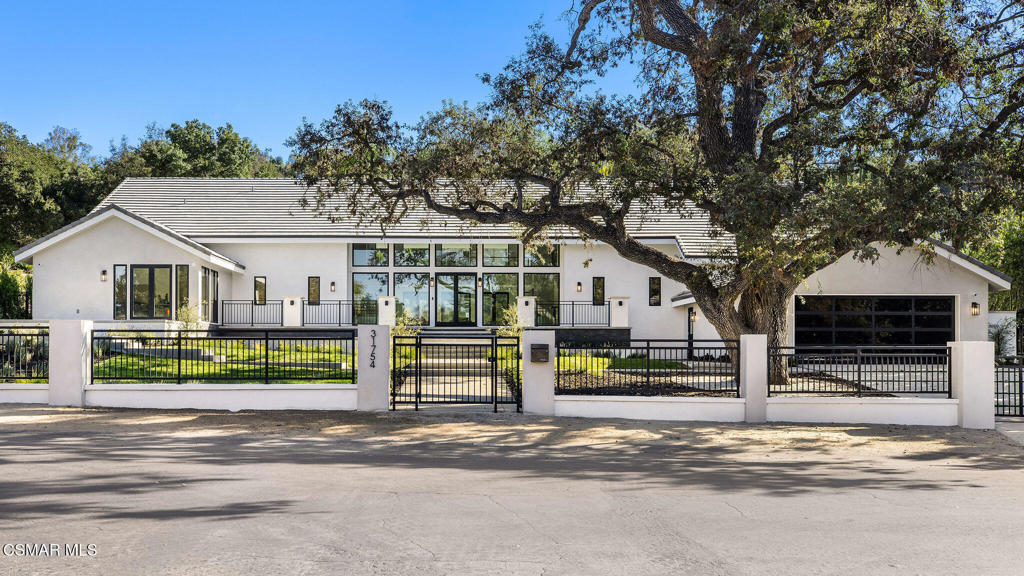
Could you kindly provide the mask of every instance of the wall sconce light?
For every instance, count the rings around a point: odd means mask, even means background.
[[[576,287],[576,292],[582,292],[582,284],[581,282],[577,282]]]
[[[435,285],[435,280],[434,275],[431,275],[429,279],[429,285],[432,289]]]
[[[477,280],[477,286],[478,288],[482,288],[483,284],[482,277],[478,277]]]
[[[336,284],[333,280],[332,282],[330,282],[329,288],[330,292],[335,292],[336,290]]]
[[[108,273],[106,269],[103,269],[101,272],[101,282],[106,282],[107,280],[107,275]]]
[[[980,314],[980,306],[978,302],[971,302],[970,309],[971,315],[974,316],[979,316]]]

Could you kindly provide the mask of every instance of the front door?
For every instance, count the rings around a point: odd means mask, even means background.
[[[437,326],[473,326],[477,324],[476,314],[477,310],[476,295],[477,291],[475,274],[436,274],[436,306],[435,317]]]

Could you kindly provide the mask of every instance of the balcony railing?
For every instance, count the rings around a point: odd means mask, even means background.
[[[256,326],[283,326],[283,300],[268,300],[261,304],[248,300],[227,300],[222,302],[222,311],[220,324],[225,325]]]
[[[349,300],[321,300],[317,304],[303,299],[302,304],[302,325],[307,326],[348,326],[362,324],[376,324],[378,316],[378,303],[374,301],[360,300],[355,301]]]
[[[610,326],[610,306],[608,301],[596,303],[592,301],[570,301],[550,302],[538,301],[535,310],[535,326],[595,327]]]

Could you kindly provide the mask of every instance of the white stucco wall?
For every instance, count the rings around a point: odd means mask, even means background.
[[[915,249],[906,249],[900,254],[893,248],[878,246],[880,257],[875,263],[859,262],[849,255],[809,277],[796,293],[806,295],[908,295],[925,294],[955,296],[957,340],[987,340],[988,283],[985,279],[938,255],[930,265],[925,264]],[[794,301],[790,301],[788,309],[789,340],[793,338]],[[982,312],[978,317],[970,314],[971,301],[979,303]]]
[[[1008,325],[1008,330],[1003,343],[1005,355],[1017,355],[1016,344],[1016,312],[1006,311],[991,311],[988,316],[988,325],[990,330],[1003,325]]]
[[[624,259],[607,245],[593,245],[571,244],[563,247],[562,273],[561,282],[562,300],[581,300],[588,301],[592,299],[592,277],[605,277],[606,297],[629,296],[629,320],[632,328],[631,336],[638,339],[649,338],[685,338],[687,327],[686,309],[671,307],[671,297],[685,289],[684,285],[664,277],[646,266]],[[648,279],[655,276],[662,277],[662,297],[660,306],[650,306],[648,299]],[[655,245],[655,247],[678,258],[679,252],[675,244]],[[582,282],[582,292],[576,292],[576,282]]]
[[[231,272],[206,262],[197,256],[118,218],[109,218],[43,250],[33,256],[33,318],[38,319],[74,319],[113,320],[114,264],[121,264],[130,265],[169,265],[188,264],[190,268],[189,292],[194,301],[199,292],[202,265],[219,271],[221,283],[221,295],[230,290]],[[101,270],[107,270],[107,281],[101,281]]]
[[[940,256],[936,257],[931,265],[925,264],[915,249],[908,249],[899,254],[895,248],[879,246],[880,258],[873,263],[856,261],[850,254],[811,276],[795,291],[797,295],[940,295],[955,296],[957,340],[987,340],[988,320],[988,284],[985,279]],[[718,339],[718,333],[699,313],[695,329],[695,338]],[[787,311],[788,342],[794,342],[794,298],[789,304]],[[978,316],[971,316],[970,302],[978,302],[982,313]],[[685,311],[685,306],[676,309]]]
[[[230,292],[221,291],[221,300],[251,300],[254,296],[254,277],[263,276],[267,277],[267,299],[280,300],[286,298],[305,298],[307,294],[307,282],[309,276],[320,276],[321,300],[349,300],[350,271],[348,264],[348,244],[340,242],[324,243],[207,243],[210,248],[245,265],[245,272],[233,274],[233,283]],[[331,281],[336,282],[336,292],[330,292]]]

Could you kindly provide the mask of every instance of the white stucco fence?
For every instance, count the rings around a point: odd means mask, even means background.
[[[873,398],[816,396],[798,397],[767,397],[767,338],[762,335],[743,336],[740,343],[740,398],[603,396],[587,395],[556,395],[554,362],[530,362],[529,349],[535,344],[554,346],[553,336],[540,331],[526,331],[523,342],[524,358],[523,404],[525,412],[543,415],[680,421],[759,422],[789,422],[960,426],[965,428],[994,429],[994,390],[993,347],[991,342],[951,342],[952,379],[951,383],[953,398],[915,397],[895,397]]]
[[[357,410],[357,386],[350,384],[178,384],[100,384],[85,386],[84,407],[103,407],[169,409],[250,410]]]
[[[919,397],[866,398],[817,396],[797,397],[767,397],[767,338],[762,335],[743,336],[740,343],[740,397],[664,397],[555,395],[555,334],[549,330],[526,330],[523,339],[523,408],[525,413],[554,416],[680,421],[856,423],[949,426],[985,429],[994,428],[994,389],[993,344],[989,342],[951,342],[951,398]],[[384,325],[358,327],[358,384],[91,384],[91,321],[59,320],[50,322],[49,383],[0,384],[0,403],[35,403],[61,406],[238,410],[384,410],[388,409],[390,372],[390,328]],[[547,360],[534,362],[530,351],[535,344],[548,348]]]

